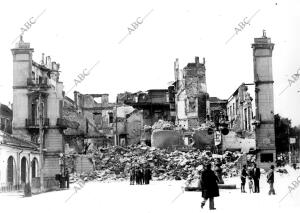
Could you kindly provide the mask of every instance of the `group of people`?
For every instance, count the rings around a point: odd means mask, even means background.
[[[211,170],[211,165],[210,163],[205,165],[204,170],[203,172],[199,171],[200,175],[200,181],[203,200],[201,203],[201,208],[203,208],[208,199],[209,201],[209,209],[211,210],[215,210],[214,203],[214,197],[218,197],[219,195],[219,190],[218,183],[220,183],[220,180],[213,170]],[[254,190],[251,188],[255,194],[260,192],[259,182],[261,174],[260,173],[260,169],[258,168],[257,167],[254,163],[252,168],[250,168],[247,172],[246,165],[244,165],[241,174],[241,181],[242,179],[241,190],[242,192],[246,192],[245,189],[246,178],[248,177],[249,179],[250,185],[252,181],[252,187],[254,183]],[[270,186],[269,195],[273,194],[274,196],[275,194],[274,185],[274,165],[271,165],[270,169],[267,174],[267,182],[268,182]]]
[[[255,193],[259,193],[260,191],[259,182],[261,173],[259,168],[257,168],[256,164],[253,164],[253,167],[247,170],[246,167],[246,165],[244,165],[242,170],[241,173],[241,191],[242,193],[246,193],[245,189],[246,179],[248,176],[249,186],[249,191]]]
[[[261,176],[260,170],[261,169],[257,168],[256,164],[253,164],[253,167],[247,170],[246,165],[244,165],[242,170],[241,173],[241,191],[242,193],[246,193],[245,187],[246,183],[246,179],[248,178],[249,188],[250,194],[251,192],[255,193],[259,193],[260,191],[259,183],[260,179],[260,174]],[[274,165],[271,165],[270,169],[267,174],[267,183],[269,183],[270,187],[269,191],[269,195],[273,194],[274,195],[275,195],[274,184]],[[254,189],[253,187],[254,185]]]
[[[130,185],[138,185],[149,184],[151,179],[152,179],[152,174],[151,170],[149,166],[145,167],[140,166],[138,167],[134,167],[136,166],[132,167],[131,166],[130,173]]]

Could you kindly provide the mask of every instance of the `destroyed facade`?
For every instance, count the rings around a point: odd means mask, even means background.
[[[227,150],[237,150],[247,152],[257,150],[257,161],[260,167],[265,168],[275,160],[274,115],[272,63],[272,52],[274,45],[264,32],[263,37],[254,39],[253,50],[255,98],[256,109],[253,108],[253,99],[247,89],[253,84],[243,84],[227,99],[220,99],[216,97],[210,97],[207,91],[205,57],[200,64],[198,56],[193,63],[189,63],[181,69],[179,65],[179,60],[175,59],[174,68],[175,82],[166,89],[152,89],[145,92],[125,93],[118,94],[116,102],[109,102],[109,94],[85,94],[75,91],[73,100],[65,95],[63,91],[63,83],[59,81],[60,71],[60,65],[43,55],[40,63],[33,61],[32,56],[34,50],[21,39],[12,50],[13,58],[13,101],[12,134],[10,134],[10,115],[1,115],[0,156],[0,181],[6,186],[22,187],[26,183],[30,183],[34,187],[39,188],[42,184],[45,189],[50,189],[58,186],[55,175],[64,173],[67,155],[74,157],[73,166],[75,172],[95,170],[97,166],[95,158],[91,158],[89,154],[114,145],[126,147],[131,145],[144,144],[154,147],[172,149],[192,148],[223,152]]]
[[[206,78],[205,57],[202,63],[199,62],[199,57],[195,57],[195,63],[189,63],[182,69],[179,68],[179,62],[178,58],[174,63],[175,83],[175,97],[176,119],[176,124],[182,127],[188,129],[198,128],[201,124],[206,122],[206,117],[208,113],[208,103],[209,105],[208,96],[206,82]]]

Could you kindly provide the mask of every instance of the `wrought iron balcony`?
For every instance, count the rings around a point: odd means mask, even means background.
[[[36,87],[47,88],[51,86],[48,83],[48,79],[45,77],[37,79],[30,78],[27,78],[27,85],[32,87]]]
[[[25,122],[26,128],[39,128],[40,120],[38,119],[25,119]],[[43,118],[42,122],[42,126],[45,127],[49,127],[49,118]]]

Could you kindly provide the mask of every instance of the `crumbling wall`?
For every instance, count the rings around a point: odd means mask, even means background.
[[[139,143],[141,138],[141,133],[143,126],[143,112],[141,111],[135,111],[127,118],[126,127],[126,128],[128,135],[128,145],[135,144]]]
[[[90,172],[94,170],[94,168],[93,164],[89,158],[88,156],[84,155],[78,155],[80,156],[76,156],[75,161],[75,171],[80,173],[85,172]]]
[[[178,122],[180,124],[180,120],[184,119],[186,113],[188,121],[188,128],[191,129],[196,128],[200,125],[206,121],[207,107],[207,100],[208,98],[206,86],[206,80],[205,71],[206,73],[205,64],[205,59],[203,59],[203,63],[199,63],[199,57],[195,57],[195,63],[190,63],[185,67],[183,71],[184,73],[183,88],[179,88],[177,91],[177,114],[179,111]],[[185,107],[185,112],[183,113],[182,107]]]
[[[73,129],[69,128],[64,131],[65,134],[68,135],[79,135],[84,133],[86,128],[86,124],[85,120],[82,115],[78,114],[76,109],[67,107],[65,107],[63,108],[63,112],[62,114],[64,119],[69,120],[67,121],[75,122],[79,124],[79,126],[77,129]]]
[[[194,129],[198,127],[199,127],[200,123],[199,125],[199,119],[197,118],[188,118],[188,128],[190,129]]]
[[[231,131],[230,131],[228,135],[222,135],[223,139],[222,140],[222,147],[223,151],[226,150],[235,150],[240,149],[242,152],[247,153],[248,153],[251,148],[254,149],[255,149],[256,145],[254,134],[253,133],[252,137],[244,138],[238,137],[238,136],[235,132]]]
[[[207,107],[207,103],[208,95],[205,93],[200,93],[198,99],[198,113],[199,123],[201,124],[206,122]]]
[[[193,140],[194,142],[193,147],[200,149],[208,149],[213,146],[214,146],[214,136],[213,134],[209,135],[207,131],[208,130],[196,130],[193,135]]]
[[[155,130],[152,132],[151,139],[151,144],[153,147],[160,148],[170,148],[184,146],[184,143],[182,131],[176,130]]]

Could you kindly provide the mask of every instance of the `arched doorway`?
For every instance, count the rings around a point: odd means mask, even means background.
[[[21,183],[26,183],[26,165],[27,161],[25,157],[24,156],[21,160]]]
[[[11,155],[8,159],[7,164],[7,183],[13,185],[14,183],[14,159]]]
[[[32,169],[32,178],[33,178],[37,177],[38,165],[37,159],[35,158],[33,159],[31,165],[32,163],[31,167],[32,165],[31,171]]]

